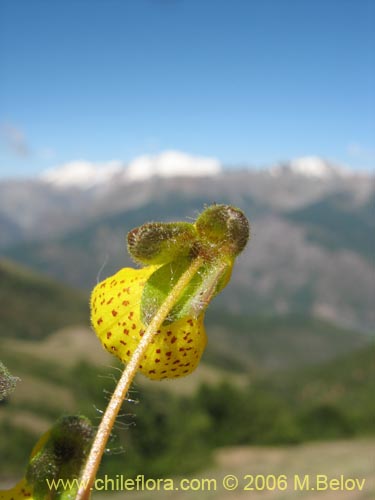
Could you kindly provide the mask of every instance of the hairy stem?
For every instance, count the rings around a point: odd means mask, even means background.
[[[178,300],[186,287],[203,263],[202,258],[198,257],[192,261],[188,269],[182,275],[152,319],[131,358],[122,374],[104,414],[100,424],[84,469],[80,481],[81,485],[77,494],[76,500],[88,500],[90,497],[91,488],[94,482],[106,445],[119,411],[138,369],[138,367],[153,337],[164,321],[172,308]]]

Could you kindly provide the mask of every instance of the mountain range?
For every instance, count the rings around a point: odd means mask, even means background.
[[[193,220],[206,203],[230,203],[243,208],[251,222],[251,241],[237,261],[231,282],[207,310],[206,325],[209,342],[199,367],[190,377],[158,384],[138,377],[131,395],[141,403],[126,410],[136,414],[136,425],[130,432],[117,429],[119,447],[123,446],[136,473],[151,469],[133,443],[153,442],[159,458],[162,446],[151,436],[168,434],[174,452],[164,451],[172,463],[180,463],[181,450],[173,444],[181,441],[183,450],[196,448],[192,436],[200,435],[200,442],[192,461],[207,460],[201,446],[208,441],[204,426],[229,440],[219,445],[234,443],[240,425],[256,435],[259,443],[293,442],[297,439],[323,439],[373,433],[374,311],[374,178],[370,175],[358,175],[317,158],[298,159],[265,169],[225,169],[215,164],[182,158],[186,166],[176,175],[173,165],[179,157],[157,158],[156,167],[149,158],[143,158],[137,175],[122,164],[81,165],[79,176],[70,163],[36,179],[0,181],[0,359],[20,381],[10,399],[2,403],[0,418],[0,482],[19,476],[35,441],[63,412],[84,414],[96,421],[117,376],[117,363],[104,351],[89,326],[88,294],[94,283],[130,263],[124,240],[129,229],[150,220]],[[106,457],[105,465],[113,478],[125,465],[114,452]],[[173,426],[159,432],[162,424],[171,421]],[[218,432],[219,419],[229,427]],[[146,445],[143,456],[151,455]]]
[[[100,279],[131,263],[126,251],[125,236],[130,229],[149,220],[193,220],[207,203],[231,203],[243,209],[251,222],[251,240],[247,249],[240,257],[228,289],[215,300],[217,309],[235,313],[275,315],[307,315],[331,321],[342,326],[372,332],[375,324],[374,300],[375,290],[373,258],[375,246],[374,217],[375,188],[373,175],[354,173],[318,158],[304,158],[278,164],[263,170],[246,168],[226,169],[214,162],[178,156],[178,152],[168,152],[153,158],[142,157],[135,166],[115,164],[81,166],[80,174],[72,177],[73,168],[71,163],[35,179],[0,181],[0,254],[77,288],[88,290]],[[174,164],[185,166],[180,170],[174,170]]]

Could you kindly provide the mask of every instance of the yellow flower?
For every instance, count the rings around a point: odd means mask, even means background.
[[[203,322],[204,312],[211,299],[225,287],[229,280],[235,259],[244,248],[249,238],[249,224],[245,216],[239,209],[226,205],[212,205],[204,210],[195,223],[179,222],[150,222],[128,232],[128,249],[135,262],[146,266],[141,269],[125,268],[97,285],[91,294],[91,319],[94,330],[105,348],[126,364],[130,361],[151,320],[171,293],[175,282],[195,263],[197,267],[181,295],[176,300],[159,330],[155,332],[139,363],[138,369],[149,378],[157,380],[180,377],[190,374],[197,366],[203,353],[207,340]]]

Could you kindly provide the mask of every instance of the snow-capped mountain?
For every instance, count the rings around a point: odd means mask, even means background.
[[[142,181],[154,176],[163,177],[204,177],[216,175],[220,173],[222,169],[219,161],[214,158],[207,157],[193,156],[182,152],[170,150],[153,156],[147,155],[141,156],[133,160],[128,166],[126,172],[126,179],[130,181]]]
[[[275,176],[281,175],[287,173],[313,178],[325,179],[339,176],[341,177],[350,175],[350,171],[346,168],[325,160],[319,157],[311,156],[296,158],[288,162],[278,164],[270,168],[270,173]]]
[[[59,188],[64,188],[73,187],[85,189],[107,183],[124,170],[124,166],[121,162],[116,160],[103,163],[93,163],[83,160],[76,160],[47,170],[40,175],[40,180]]]
[[[127,183],[145,181],[155,176],[163,178],[176,177],[207,177],[216,175],[221,172],[221,166],[218,160],[208,157],[193,156],[182,152],[170,150],[156,155],[144,155],[136,158],[127,165],[121,161],[115,160],[103,163],[94,163],[84,160],[73,161],[48,170],[40,175],[40,180],[59,188],[67,188],[71,187],[83,189],[88,189],[113,182],[123,182]]]
[[[44,172],[39,176],[39,180],[53,187],[61,189],[70,188],[76,188],[85,190],[105,186],[127,184],[146,181],[155,177],[162,178],[195,177],[213,177],[223,172],[223,167],[217,159],[209,157],[194,156],[180,151],[169,150],[153,155],[144,155],[137,157],[127,164],[119,160],[113,160],[100,163],[96,163],[84,160],[76,160],[50,169]],[[289,175],[321,180],[339,178],[345,178],[355,175],[351,170],[316,156],[308,156],[293,159],[289,161],[278,163],[263,171],[268,173],[273,177]]]

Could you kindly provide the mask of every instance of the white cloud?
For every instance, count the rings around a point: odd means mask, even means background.
[[[128,166],[126,173],[126,179],[133,181],[142,181],[155,175],[162,177],[189,176],[209,176],[217,174],[221,171],[221,165],[217,159],[209,157],[193,156],[179,151],[169,150],[156,155],[146,155],[135,158]]]

